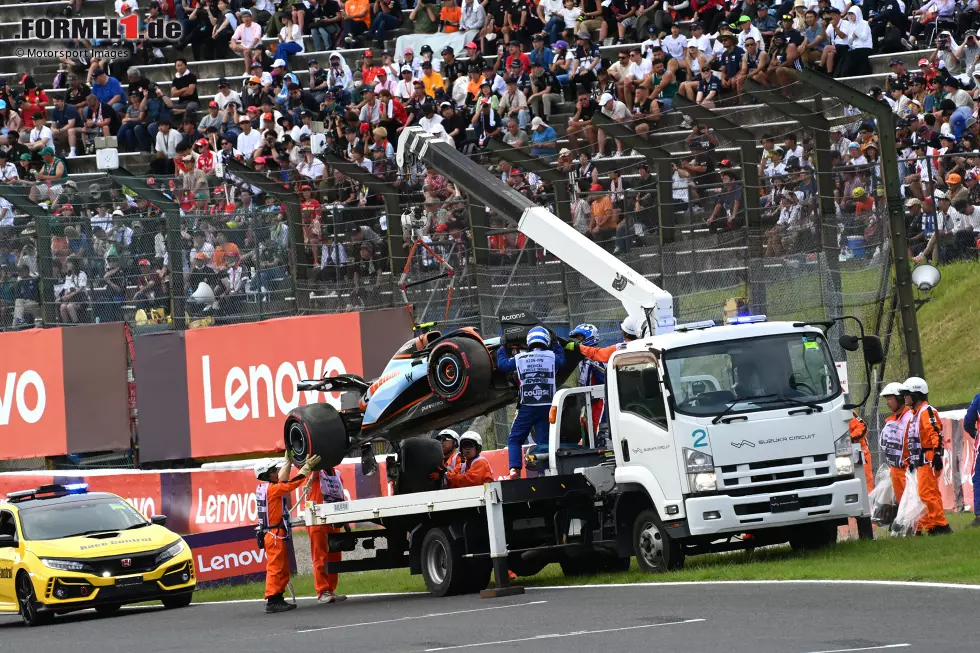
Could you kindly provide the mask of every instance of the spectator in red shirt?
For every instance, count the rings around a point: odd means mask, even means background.
[[[528,54],[522,52],[520,43],[516,41],[511,41],[509,44],[509,54],[506,59],[505,65],[506,65],[505,71],[509,71],[514,60],[520,61],[521,67],[521,74],[530,73],[531,62]]]
[[[37,85],[32,76],[28,75],[24,75],[19,82],[24,86],[24,96],[20,106],[20,113],[25,129],[33,129],[35,117],[39,117],[43,122],[45,115],[45,106],[50,103],[49,99],[44,90],[37,87]]]

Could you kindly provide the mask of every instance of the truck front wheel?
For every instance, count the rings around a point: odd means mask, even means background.
[[[801,552],[824,549],[836,544],[838,537],[838,525],[834,522],[821,522],[823,523],[809,524],[796,527],[790,534],[789,542],[794,551]]]
[[[429,530],[423,539],[421,550],[422,575],[430,593],[438,597],[463,593],[467,587],[467,570],[462,558],[462,546],[450,536],[447,528],[440,527]]]
[[[638,565],[641,570],[648,573],[661,573],[682,568],[684,564],[684,552],[679,542],[668,535],[656,511],[651,508],[640,512],[634,521],[633,534],[633,546]]]

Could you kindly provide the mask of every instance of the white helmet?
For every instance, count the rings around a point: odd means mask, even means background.
[[[456,431],[452,429],[447,428],[440,431],[437,435],[435,439],[440,440],[440,441],[446,438],[450,438],[454,440],[458,445],[459,441],[459,435]]]
[[[459,441],[461,446],[465,441],[471,441],[481,448],[483,447],[482,436],[478,433],[474,431],[465,431],[460,437]]]
[[[880,393],[880,397],[894,396],[898,397],[907,392],[906,388],[902,383],[892,382],[885,386]]]
[[[928,394],[928,385],[925,380],[920,377],[909,377],[903,384],[907,392],[912,393],[917,393],[925,395]]]
[[[631,315],[629,315],[621,322],[621,330],[626,334],[635,338],[640,337],[641,330],[641,326],[638,319]]]
[[[282,459],[265,459],[257,462],[253,468],[256,478],[261,479],[264,475],[273,470],[278,468],[283,462]]]

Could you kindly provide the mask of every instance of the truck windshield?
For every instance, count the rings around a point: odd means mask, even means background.
[[[726,411],[730,414],[793,406],[825,401],[837,395],[840,389],[838,376],[825,339],[821,334],[809,332],[800,335],[791,334],[697,345],[663,353],[674,407],[681,413],[699,416],[716,416]]]

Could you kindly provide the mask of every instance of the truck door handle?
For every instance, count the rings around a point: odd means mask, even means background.
[[[791,410],[787,414],[791,416],[801,414],[807,414],[807,415],[811,414],[815,411],[810,408],[803,408],[799,409]]]
[[[625,438],[621,440],[621,447],[623,458],[625,462],[630,462],[630,454],[629,449],[628,442]]]

